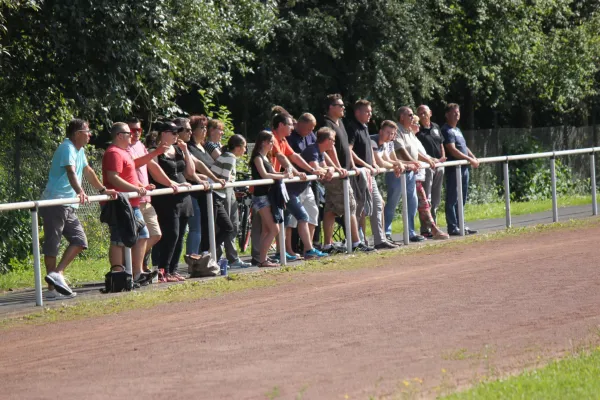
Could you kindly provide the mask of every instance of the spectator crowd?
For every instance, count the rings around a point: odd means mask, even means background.
[[[398,248],[401,244],[393,239],[393,223],[401,196],[401,174],[406,176],[409,241],[442,240],[459,234],[458,215],[457,167],[462,173],[462,202],[466,203],[469,180],[469,165],[445,168],[437,164],[447,161],[464,160],[477,169],[478,160],[469,149],[459,127],[460,109],[456,103],[447,104],[442,127],[431,121],[432,113],[427,105],[418,106],[416,115],[407,105],[398,109],[395,120],[383,120],[373,136],[369,131],[372,113],[371,103],[363,99],[356,101],[348,116],[341,94],[331,94],[325,100],[323,121],[318,131],[316,117],[305,112],[296,119],[282,107],[273,107],[270,129],[259,132],[248,160],[248,169],[253,180],[272,179],[276,183],[252,187],[251,263],[243,261],[238,254],[237,239],[240,222],[236,194],[233,188],[189,192],[180,188],[201,185],[208,190],[211,183],[225,184],[236,180],[236,161],[248,151],[244,136],[235,133],[223,144],[224,123],[201,115],[155,123],[143,142],[141,122],[137,117],[113,124],[110,130],[111,141],[102,158],[102,180],[89,165],[84,150],[92,134],[87,121],[75,119],[68,124],[65,138],[54,154],[43,199],[78,198],[80,203],[40,208],[45,234],[42,248],[47,272],[48,300],[71,298],[76,295],[64,279],[63,272],[79,253],[88,247],[87,238],[77,215],[78,205],[89,201],[82,184],[83,176],[101,194],[120,199],[125,206],[126,218],[109,218],[110,244],[108,256],[112,272],[125,272],[125,247],[131,248],[131,274],[134,284],[142,286],[158,281],[177,282],[187,279],[177,270],[183,252],[187,260],[210,257],[208,204],[212,196],[217,260],[225,258],[230,268],[245,268],[251,265],[267,268],[280,266],[279,254],[283,253],[288,261],[319,258],[346,252],[347,247],[334,240],[345,213],[343,179],[349,179],[350,231],[344,235],[356,253]],[[437,218],[444,181],[447,234],[437,225]],[[173,188],[171,195],[148,196],[148,190]],[[57,263],[62,235],[69,244]],[[124,219],[139,225],[133,231],[124,229]],[[281,223],[286,231],[284,244],[278,241]],[[119,193],[137,192],[139,196],[128,200]],[[372,241],[367,237],[366,220],[370,223]],[[283,178],[299,177],[295,182],[284,184]],[[269,256],[274,241],[280,250]],[[100,204],[104,215],[111,202]],[[414,223],[418,212],[420,223],[419,232]],[[306,181],[307,175],[316,175],[318,180]],[[378,185],[385,181],[386,196]],[[474,230],[465,227],[465,234],[476,234]],[[378,182],[375,176],[385,174]]]

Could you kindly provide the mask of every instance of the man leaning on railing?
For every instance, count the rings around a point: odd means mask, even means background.
[[[43,220],[44,234],[44,241],[42,249],[47,272],[45,280],[48,284],[48,291],[46,295],[46,300],[68,299],[77,296],[64,280],[63,272],[79,253],[88,247],[86,235],[76,213],[79,204],[44,207],[40,208],[40,214]],[[78,197],[82,205],[89,200],[81,184],[84,175],[89,183],[102,194],[116,196],[116,191],[104,187],[100,182],[93,169],[89,166],[83,147],[89,143],[91,132],[87,121],[76,119],[69,121],[66,132],[67,136],[55,152],[52,159],[48,182],[42,196],[43,200],[73,198]],[[56,264],[61,238],[63,234],[69,243],[58,265]]]

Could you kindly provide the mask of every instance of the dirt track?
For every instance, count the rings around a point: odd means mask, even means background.
[[[600,289],[597,252],[600,227],[575,231],[558,231],[454,248],[446,254],[395,257],[381,268],[293,275],[292,281],[279,286],[185,304],[165,305],[156,309],[83,321],[14,329],[0,334],[0,375],[3,385],[2,398],[118,399],[122,398],[193,399],[259,399],[263,398],[306,399],[364,399],[370,396],[418,390],[433,398],[439,391],[474,383],[479,377],[502,374],[541,362],[558,353],[598,340]]]

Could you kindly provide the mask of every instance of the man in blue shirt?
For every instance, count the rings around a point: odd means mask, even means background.
[[[82,226],[75,213],[80,204],[60,205],[40,208],[40,214],[43,220],[44,234],[44,243],[42,247],[47,274],[45,279],[49,286],[49,290],[46,295],[46,300],[53,300],[71,298],[76,295],[65,282],[63,272],[81,251],[87,248],[87,239]],[[83,175],[90,184],[102,194],[116,196],[116,191],[105,188],[98,179],[94,171],[88,164],[83,147],[88,144],[91,136],[88,123],[80,119],[74,119],[67,125],[67,136],[55,152],[53,156],[47,185],[42,196],[44,200],[78,198],[81,205],[89,200],[81,185]],[[56,262],[62,235],[68,240],[69,244],[57,266]]]
[[[460,116],[460,112],[459,105],[455,103],[449,103],[445,109],[446,122],[441,129],[444,140],[444,145],[448,161],[467,160],[476,169],[479,165],[478,160],[468,148],[464,137],[461,131],[457,126]],[[456,173],[456,167],[446,167],[446,200],[445,211],[448,228],[448,234],[454,236],[460,235],[457,218],[458,214],[458,197]],[[467,199],[469,180],[469,164],[460,166],[462,174],[462,183],[463,207]],[[474,234],[478,232],[465,226],[465,234]]]

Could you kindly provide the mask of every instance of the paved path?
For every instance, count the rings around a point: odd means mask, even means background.
[[[35,294],[33,289],[26,289],[0,294],[0,317],[28,312],[35,309]],[[552,223],[552,211],[518,216],[513,216],[512,221],[512,227],[518,227],[547,223]],[[592,217],[591,205],[559,208],[559,221],[566,221],[570,219],[579,219]],[[467,221],[470,227],[481,232],[491,232],[505,229],[505,218],[478,221]],[[103,296],[99,291],[103,286],[103,282],[93,282],[76,289],[79,298],[89,298],[89,296]],[[260,270],[253,266],[252,268],[233,270],[230,272],[254,272]],[[62,302],[44,302],[44,306],[52,307],[59,306]],[[402,234],[395,234],[393,239],[401,240]],[[460,240],[460,238],[453,237],[452,240]],[[161,287],[165,287],[169,284],[161,284]],[[187,266],[183,265],[183,270],[186,270]],[[425,242],[419,245],[427,245],[427,242]],[[206,279],[219,279],[218,278],[203,278]]]

